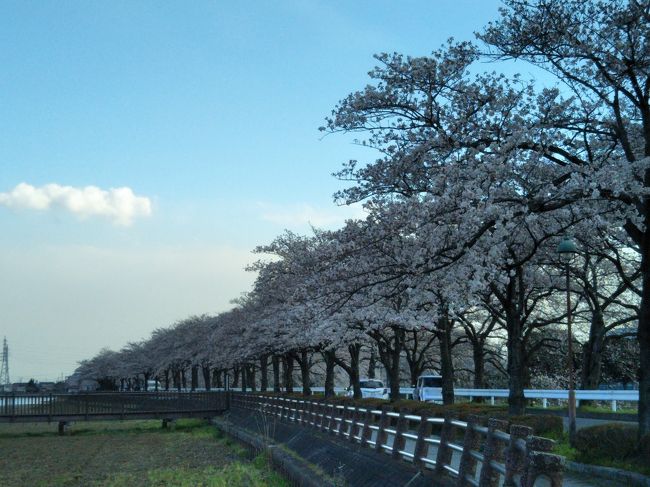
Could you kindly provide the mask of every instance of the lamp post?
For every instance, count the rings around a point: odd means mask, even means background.
[[[565,263],[566,275],[566,292],[567,314],[568,346],[568,374],[569,378],[568,403],[569,439],[571,446],[575,445],[576,423],[576,405],[574,375],[573,355],[571,309],[570,288],[570,264],[572,259],[578,252],[576,245],[571,238],[565,237],[556,248],[561,260]]]

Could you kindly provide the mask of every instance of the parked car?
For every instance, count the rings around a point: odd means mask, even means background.
[[[423,375],[418,378],[413,394],[414,399],[417,400],[427,402],[442,402],[442,377],[439,375]]]
[[[388,389],[381,380],[373,379],[361,379],[360,384],[362,396],[364,398],[374,398],[389,399],[389,393]],[[346,395],[349,397],[353,397],[354,392],[352,386],[351,386],[346,389]]]

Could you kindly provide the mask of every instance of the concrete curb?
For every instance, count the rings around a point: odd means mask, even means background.
[[[295,457],[278,447],[274,444],[265,442],[263,439],[246,431],[219,418],[214,418],[212,422],[226,433],[247,446],[254,453],[266,452],[274,469],[280,472],[294,485],[300,487],[335,487],[335,484],[329,479],[324,477],[314,470],[307,461]]]
[[[650,487],[650,477],[637,473],[610,467],[592,465],[569,461],[567,459],[566,466],[567,470],[570,471],[604,479],[617,481],[622,485],[633,487]]]
[[[580,411],[576,413],[578,419],[594,419],[618,422],[631,422],[635,423],[639,420],[637,414],[619,413],[608,413],[586,412]],[[564,417],[568,417],[567,411],[563,410],[553,410],[534,407],[527,407],[525,411],[526,414],[539,415],[548,415]]]

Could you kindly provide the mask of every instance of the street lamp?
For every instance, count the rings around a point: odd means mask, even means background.
[[[566,292],[567,314],[568,342],[568,371],[569,379],[568,402],[569,440],[570,444],[573,446],[575,442],[576,426],[576,405],[573,360],[572,331],[570,289],[570,264],[572,259],[578,252],[577,246],[571,238],[565,237],[556,248],[561,260],[565,263],[566,273]]]

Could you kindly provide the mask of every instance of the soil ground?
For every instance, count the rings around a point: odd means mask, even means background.
[[[214,427],[202,421],[185,420],[168,429],[161,429],[161,421],[137,421],[81,422],[72,425],[65,436],[57,436],[57,424],[0,424],[0,460],[1,484],[6,487],[43,486],[109,486],[113,487],[150,486],[282,486],[287,484],[260,461],[250,463],[245,450],[220,435]]]

